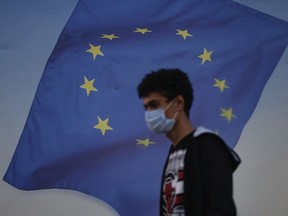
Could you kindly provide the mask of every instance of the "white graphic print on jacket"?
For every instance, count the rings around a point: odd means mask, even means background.
[[[163,187],[163,197],[162,197],[166,205],[165,209],[166,213],[167,216],[183,216],[185,215],[184,208],[184,160],[186,152],[186,149],[179,149],[172,153],[169,157],[168,163],[165,172],[165,177]]]

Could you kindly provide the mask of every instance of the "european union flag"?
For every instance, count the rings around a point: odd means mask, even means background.
[[[136,89],[138,84],[146,73],[161,68],[179,68],[188,73],[195,90],[195,101],[191,111],[191,119],[195,125],[203,125],[218,132],[231,147],[235,146],[244,127],[254,110],[264,87],[286,47],[288,40],[288,23],[227,0],[147,0],[143,1],[127,0],[108,0],[104,1],[80,0],[64,29],[48,61],[39,85],[26,123],[18,145],[4,179],[8,183],[20,189],[30,190],[54,188],[71,189],[86,193],[105,201],[124,216],[136,216],[158,215],[158,209],[161,173],[169,145],[168,140],[149,131],[145,125],[142,101],[138,99]]]

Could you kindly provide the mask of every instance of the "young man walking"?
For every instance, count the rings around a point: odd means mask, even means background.
[[[190,81],[187,75],[179,69],[162,69],[157,71],[153,71],[145,76],[138,87],[138,96],[143,99],[145,110],[145,120],[148,128],[158,133],[164,133],[171,140],[172,144],[164,167],[161,186],[160,209],[160,216],[236,216],[236,208],[233,199],[233,184],[232,175],[239,164],[240,160],[236,153],[227,146],[219,136],[203,127],[194,127],[189,118],[189,114],[193,99],[193,89]]]

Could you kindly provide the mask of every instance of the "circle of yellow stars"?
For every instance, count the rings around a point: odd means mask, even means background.
[[[102,120],[100,116],[98,116],[98,123],[93,127],[100,130],[103,136],[104,136],[106,132],[114,129],[108,125],[109,121],[109,118]],[[86,95],[89,96],[91,92],[95,92],[98,91],[94,85],[95,79],[90,80],[84,75],[84,83],[79,87],[86,90]],[[98,56],[105,56],[101,49],[101,45],[97,45],[89,44],[90,48],[85,52],[92,54],[94,62]],[[207,62],[211,62],[212,58],[213,50],[209,50],[205,47],[202,53],[197,56],[201,59],[201,65],[203,65]],[[224,118],[229,122],[231,122],[233,118],[237,118],[233,113],[232,108],[225,109],[221,107],[220,109],[221,111],[220,116]],[[222,94],[226,89],[231,89],[226,83],[226,79],[220,80],[215,78],[215,84],[212,86],[219,88]],[[181,30],[176,28],[176,35],[181,36],[183,40],[194,37],[187,29]],[[138,145],[142,145],[146,147],[156,143],[147,138],[145,139],[136,139]],[[144,28],[137,28],[132,32],[137,33],[141,33],[139,34],[144,35],[148,33],[152,33],[152,30],[146,27]],[[113,33],[111,34],[102,34],[101,38],[110,40],[119,39],[120,37]]]

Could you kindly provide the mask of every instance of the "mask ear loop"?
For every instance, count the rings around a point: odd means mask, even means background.
[[[174,102],[175,102],[176,98],[174,98],[168,105],[164,110],[165,111],[169,109]]]
[[[164,110],[164,112],[171,107],[171,105],[175,102],[176,98],[174,98],[168,105]],[[178,116],[179,112],[178,110],[173,116],[172,119],[174,119]]]
[[[179,112],[178,110],[174,115],[173,118],[174,119],[178,116]]]

